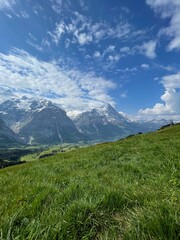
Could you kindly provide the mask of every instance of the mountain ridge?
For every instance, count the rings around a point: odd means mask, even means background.
[[[20,98],[14,97],[1,103],[0,104],[0,116],[8,127],[10,128],[24,141],[29,144],[54,144],[66,142],[89,141],[111,141],[119,139],[131,134],[135,134],[139,132],[146,132],[155,130],[162,126],[167,124],[168,122],[164,120],[161,122],[142,122],[144,123],[130,121],[128,118],[119,113],[109,104],[105,104],[98,108],[83,112],[72,118],[68,117],[65,111],[52,102],[42,98],[29,98],[24,96]]]

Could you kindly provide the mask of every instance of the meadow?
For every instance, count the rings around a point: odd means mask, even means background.
[[[119,240],[123,239],[154,240],[180,240],[180,191],[179,187],[180,147],[180,124],[151,133],[132,136],[115,142],[99,144],[90,147],[78,148],[71,151],[58,153],[54,155],[24,164],[8,167],[0,170],[0,240],[11,239],[21,240],[25,239],[34,240],[58,239],[63,240]]]

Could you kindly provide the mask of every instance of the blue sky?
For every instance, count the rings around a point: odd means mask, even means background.
[[[145,118],[169,118],[180,119],[180,8],[180,0],[73,0],[0,0],[0,85],[10,87],[17,96],[27,95],[38,97],[45,97],[60,104],[67,111],[83,111],[100,106],[105,103],[110,103],[119,111],[125,112],[129,115]]]

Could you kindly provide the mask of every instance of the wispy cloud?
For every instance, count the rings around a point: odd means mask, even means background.
[[[93,56],[95,56],[93,57],[97,59],[101,58],[101,53],[99,51],[95,51]]]
[[[120,95],[121,98],[127,98],[127,94],[128,92],[126,90],[124,93],[123,91]]]
[[[176,73],[177,71],[178,70],[174,67],[170,65],[165,65],[154,63],[152,67],[158,69],[162,69],[169,72]]]
[[[117,63],[120,60],[121,56],[115,49],[115,46],[113,45],[109,45],[102,53],[99,51],[95,51],[93,55],[94,58],[101,61],[102,63],[102,60],[105,64],[104,66],[105,68],[112,67],[112,65]]]
[[[59,22],[61,23],[57,23],[56,26],[56,27],[53,33],[49,32],[51,31],[48,32],[50,36],[51,36],[53,40],[56,44],[57,45],[58,45],[62,35],[65,33],[65,27],[66,27],[64,22]]]
[[[161,81],[165,89],[165,91],[163,95],[162,94],[161,99],[163,103],[156,103],[154,107],[145,109],[141,109],[139,112],[140,115],[147,116],[156,117],[160,117],[164,116],[170,118],[175,118],[180,116],[180,90],[179,92],[180,86],[180,73],[176,73],[176,74],[164,76]]]
[[[6,11],[7,10],[13,11],[11,10],[13,10],[13,6],[16,4],[17,0],[0,0],[0,10]]]
[[[171,20],[168,27],[161,29],[160,34],[165,34],[167,37],[168,35],[168,40],[171,39],[167,47],[168,52],[169,51],[176,50],[180,50],[180,5],[180,1],[178,0],[146,0],[146,2],[155,12],[156,13],[160,14],[161,18],[166,19],[166,18]]]
[[[63,8],[68,9],[68,8],[71,4],[71,0],[50,0],[51,4],[52,4],[51,6],[54,11],[55,12],[59,14],[60,13],[62,13],[62,10]]]
[[[29,39],[26,41],[30,46],[31,46],[37,50],[41,52],[43,52],[43,47],[40,45],[36,43]]]
[[[141,68],[146,70],[150,68],[150,65],[148,64],[141,64]]]
[[[32,94],[37,93],[42,96],[48,96],[49,91],[51,88],[51,92],[55,96],[53,100],[59,103],[67,110],[76,110],[89,109],[92,105],[96,106],[105,102],[109,102],[114,105],[115,104],[113,100],[108,93],[112,89],[116,88],[116,84],[109,80],[97,76],[92,72],[88,72],[84,73],[76,69],[69,69],[58,65],[57,62],[47,62],[41,61],[26,52],[22,50],[17,49],[13,49],[8,55],[0,53],[0,83],[6,85],[16,88],[27,89],[33,89]]]
[[[48,33],[50,34],[53,41],[57,44],[59,43],[63,35],[66,35],[66,38],[70,38],[72,40],[71,43],[77,43],[80,45],[84,45],[92,43],[96,44],[103,40],[110,39],[118,39],[122,41],[133,39],[139,35],[139,30],[136,30],[134,26],[129,23],[125,20],[118,22],[120,23],[113,24],[113,26],[106,22],[102,21],[97,22],[93,22],[91,18],[83,15],[77,12],[73,12],[72,15],[70,23],[69,21],[69,17],[68,20],[65,18],[58,22],[55,27],[54,31]]]
[[[27,43],[31,46],[37,50],[41,52],[43,52],[43,48],[42,45],[39,44],[37,38],[35,38],[30,32],[28,35],[28,39],[26,40],[26,44]]]
[[[118,69],[117,72],[128,73],[133,73],[137,72],[138,68],[137,70],[137,67],[131,67],[133,68],[128,67],[123,69]]]
[[[93,38],[91,34],[83,33],[79,33],[81,34],[77,35],[77,39],[79,44],[82,45],[88,44],[92,42]]]
[[[114,54],[116,55],[109,55],[107,58],[107,60],[113,63],[115,63],[119,61],[120,59],[120,55],[118,54]]]
[[[115,51],[115,46],[114,45],[110,45],[104,50],[103,55],[104,56],[107,54],[116,52]]]
[[[29,18],[29,14],[25,11],[22,11],[20,14],[22,18],[27,19]]]
[[[125,46],[121,48],[120,47],[120,52],[123,53],[124,53],[128,54],[130,51],[131,50],[130,47]]]
[[[152,59],[156,58],[156,51],[157,41],[153,40],[146,42],[141,45],[137,45],[134,49],[139,53],[146,56],[148,58]]]
[[[21,10],[19,10],[19,8],[17,12],[17,6],[19,5],[19,0],[0,0],[0,11],[1,11],[5,12],[6,16],[11,19],[12,19],[14,15],[15,17],[19,18],[21,18],[28,19],[29,17],[29,13],[28,15],[27,11]]]
[[[82,10],[87,11],[88,10],[88,6],[86,2],[88,1],[80,0],[79,1],[79,3]]]
[[[148,58],[151,59],[153,59],[157,57],[156,52],[157,45],[157,41],[155,40],[150,40],[146,42],[144,42],[141,44],[137,44],[132,47],[125,46],[120,48],[120,51],[121,57],[125,57],[129,55],[136,55],[138,54],[143,55]]]

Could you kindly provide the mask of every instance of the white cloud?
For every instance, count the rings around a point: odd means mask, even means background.
[[[130,13],[130,9],[126,7],[122,6],[124,7],[121,7],[121,9],[124,13],[129,14]]]
[[[131,72],[133,73],[137,71],[137,69],[138,68],[134,67],[131,68],[128,67],[124,69],[119,69],[116,71],[124,73]]]
[[[151,41],[143,43],[141,46],[137,46],[135,47],[137,51],[141,54],[146,56],[147,57],[151,59],[154,59],[156,56],[156,51],[155,53],[157,42],[158,41],[155,41],[151,40]]]
[[[79,3],[82,10],[87,11],[88,10],[88,6],[86,4],[83,0],[79,0]]]
[[[146,69],[146,70],[150,68],[149,64],[143,64],[142,63],[141,68]]]
[[[165,91],[163,95],[161,97],[162,102],[165,102],[163,103],[157,103],[153,108],[141,109],[139,112],[140,115],[151,116],[156,116],[154,117],[161,116],[165,116],[169,118],[178,117],[180,121],[180,73],[176,73],[178,74],[168,75],[170,76],[164,76],[161,81],[165,89]]]
[[[169,45],[167,46],[167,50],[170,51],[177,49],[175,50],[180,50],[180,6],[180,1],[178,0],[146,0],[146,3],[157,13],[161,15],[161,18],[165,18],[163,19],[169,18],[170,20],[169,26],[165,28],[163,28],[160,32],[160,34],[164,34],[166,35],[171,39]]]
[[[43,47],[40,45],[36,43],[35,43],[29,39],[26,41],[26,42],[31,46],[37,50],[41,52],[43,52]]]
[[[173,89],[180,88],[180,73],[176,73],[178,74],[168,75],[170,76],[165,76],[162,78],[162,82],[163,84],[166,89]]]
[[[22,11],[20,14],[22,18],[27,19],[29,18],[29,14],[25,11]]]
[[[71,39],[71,43],[78,43],[82,45],[93,43],[97,44],[98,43],[103,40],[108,39],[118,39],[123,41],[127,39],[129,40],[132,38],[137,37],[137,32],[139,36],[139,31],[136,31],[133,26],[126,21],[124,20],[117,24],[117,23],[112,26],[106,22],[101,21],[97,22],[93,22],[91,17],[87,17],[77,12],[73,12],[72,17],[67,19],[65,16],[63,20],[59,21],[61,22],[56,23],[55,30],[49,33],[51,36],[53,41],[57,44],[58,44],[62,36],[66,34],[66,38],[67,38]],[[69,22],[69,19],[71,19],[71,22]],[[108,50],[112,50],[114,49],[110,49]]]
[[[175,115],[180,115],[180,92],[179,92],[174,89],[169,89],[171,90],[166,90],[164,94],[161,96],[161,100],[165,103],[158,103],[152,108],[148,108],[144,110],[140,110],[140,114],[144,115],[155,116],[165,116],[163,115],[169,116],[169,118],[173,117]]]
[[[89,43],[92,42],[93,38],[92,35],[84,33],[79,33],[81,34],[77,35],[77,39],[80,45],[84,45]]]
[[[131,55],[140,54],[145,56],[150,59],[152,59],[156,58],[156,53],[157,41],[155,40],[149,40],[151,41],[144,42],[140,45],[136,45],[131,48],[127,46],[125,46],[121,48],[120,47],[120,52],[122,55],[122,57],[126,57],[127,55]]]
[[[44,45],[44,41],[43,40],[43,44],[41,45],[38,44],[38,41],[36,37],[35,37],[30,33],[28,33],[28,39],[26,40],[26,44],[27,43],[31,46],[35,48],[37,50],[41,52],[43,52],[44,49],[43,49],[42,45]]]
[[[99,51],[95,51],[94,54],[94,58],[101,58],[101,53]]]
[[[169,72],[177,72],[176,68],[170,65],[165,65],[154,63],[153,66],[155,68],[159,68],[165,70]]]
[[[65,26],[64,22],[59,22],[61,23],[56,24],[56,26],[55,30],[53,34],[51,32],[47,32],[52,36],[54,42],[55,42],[57,46],[59,42],[61,38],[61,37],[65,32]]]
[[[115,51],[115,46],[113,45],[109,45],[104,51],[102,55],[103,55],[103,58],[106,54],[110,53],[114,53]]]
[[[13,18],[13,15],[19,18],[29,19],[27,18],[29,18],[29,14],[25,11],[22,11],[18,12],[14,9],[19,2],[19,0],[0,0],[0,11],[4,11],[7,17],[11,19]]]
[[[103,60],[103,59],[108,61],[108,63],[106,64],[109,64],[110,62],[111,67],[113,63],[117,63],[120,59],[121,55],[120,57],[120,54],[117,54],[115,50],[115,46],[114,45],[110,45],[103,51],[102,55],[99,51],[95,51],[93,57],[94,55],[94,58]],[[105,67],[108,67],[109,65],[105,65]]]
[[[117,86],[111,81],[101,77],[97,77],[94,73],[85,73],[78,70],[70,69],[60,66],[55,62],[47,62],[41,61],[24,51],[18,49],[14,49],[8,55],[0,53],[0,83],[11,87],[25,89],[33,89],[32,93],[38,94],[42,96],[49,92],[50,89],[54,94],[54,95],[59,96],[58,100],[55,96],[54,100],[62,105],[65,109],[70,110],[81,110],[82,108],[86,109],[93,105],[101,104],[104,102],[108,102],[114,105],[115,104],[108,92]]]
[[[0,10],[8,10],[12,11],[13,9],[13,7],[16,3],[16,1],[14,0],[0,0]]]
[[[133,30],[131,25],[128,23],[127,22],[125,23],[121,22],[123,23],[119,23],[118,26],[117,24],[115,28],[110,28],[109,26],[108,32],[107,32],[109,36],[120,39],[126,39],[130,34]]]
[[[118,54],[114,54],[116,55],[109,55],[107,59],[108,61],[113,62],[118,62],[120,59],[120,55]]]
[[[54,42],[58,45],[62,36],[66,33],[66,37],[70,37],[70,34],[73,38],[73,41],[70,42],[78,43],[81,45],[89,44],[89,43],[93,41],[93,37],[92,30],[90,32],[90,23],[86,17],[82,15],[77,12],[74,12],[75,17],[72,21],[71,23],[67,24],[62,20],[61,22],[57,23],[56,22],[56,27],[54,31],[53,32],[49,32]]]
[[[68,9],[71,4],[71,0],[50,0],[52,4],[52,8],[54,11],[55,12],[59,14],[61,13],[63,8]]]
[[[114,45],[110,45],[106,50],[106,52],[114,52],[115,50],[115,46]]]
[[[126,46],[121,48],[120,47],[120,52],[125,53],[126,53],[130,52],[130,48]]]
[[[123,92],[120,94],[121,99],[122,98],[127,98],[127,91]]]

